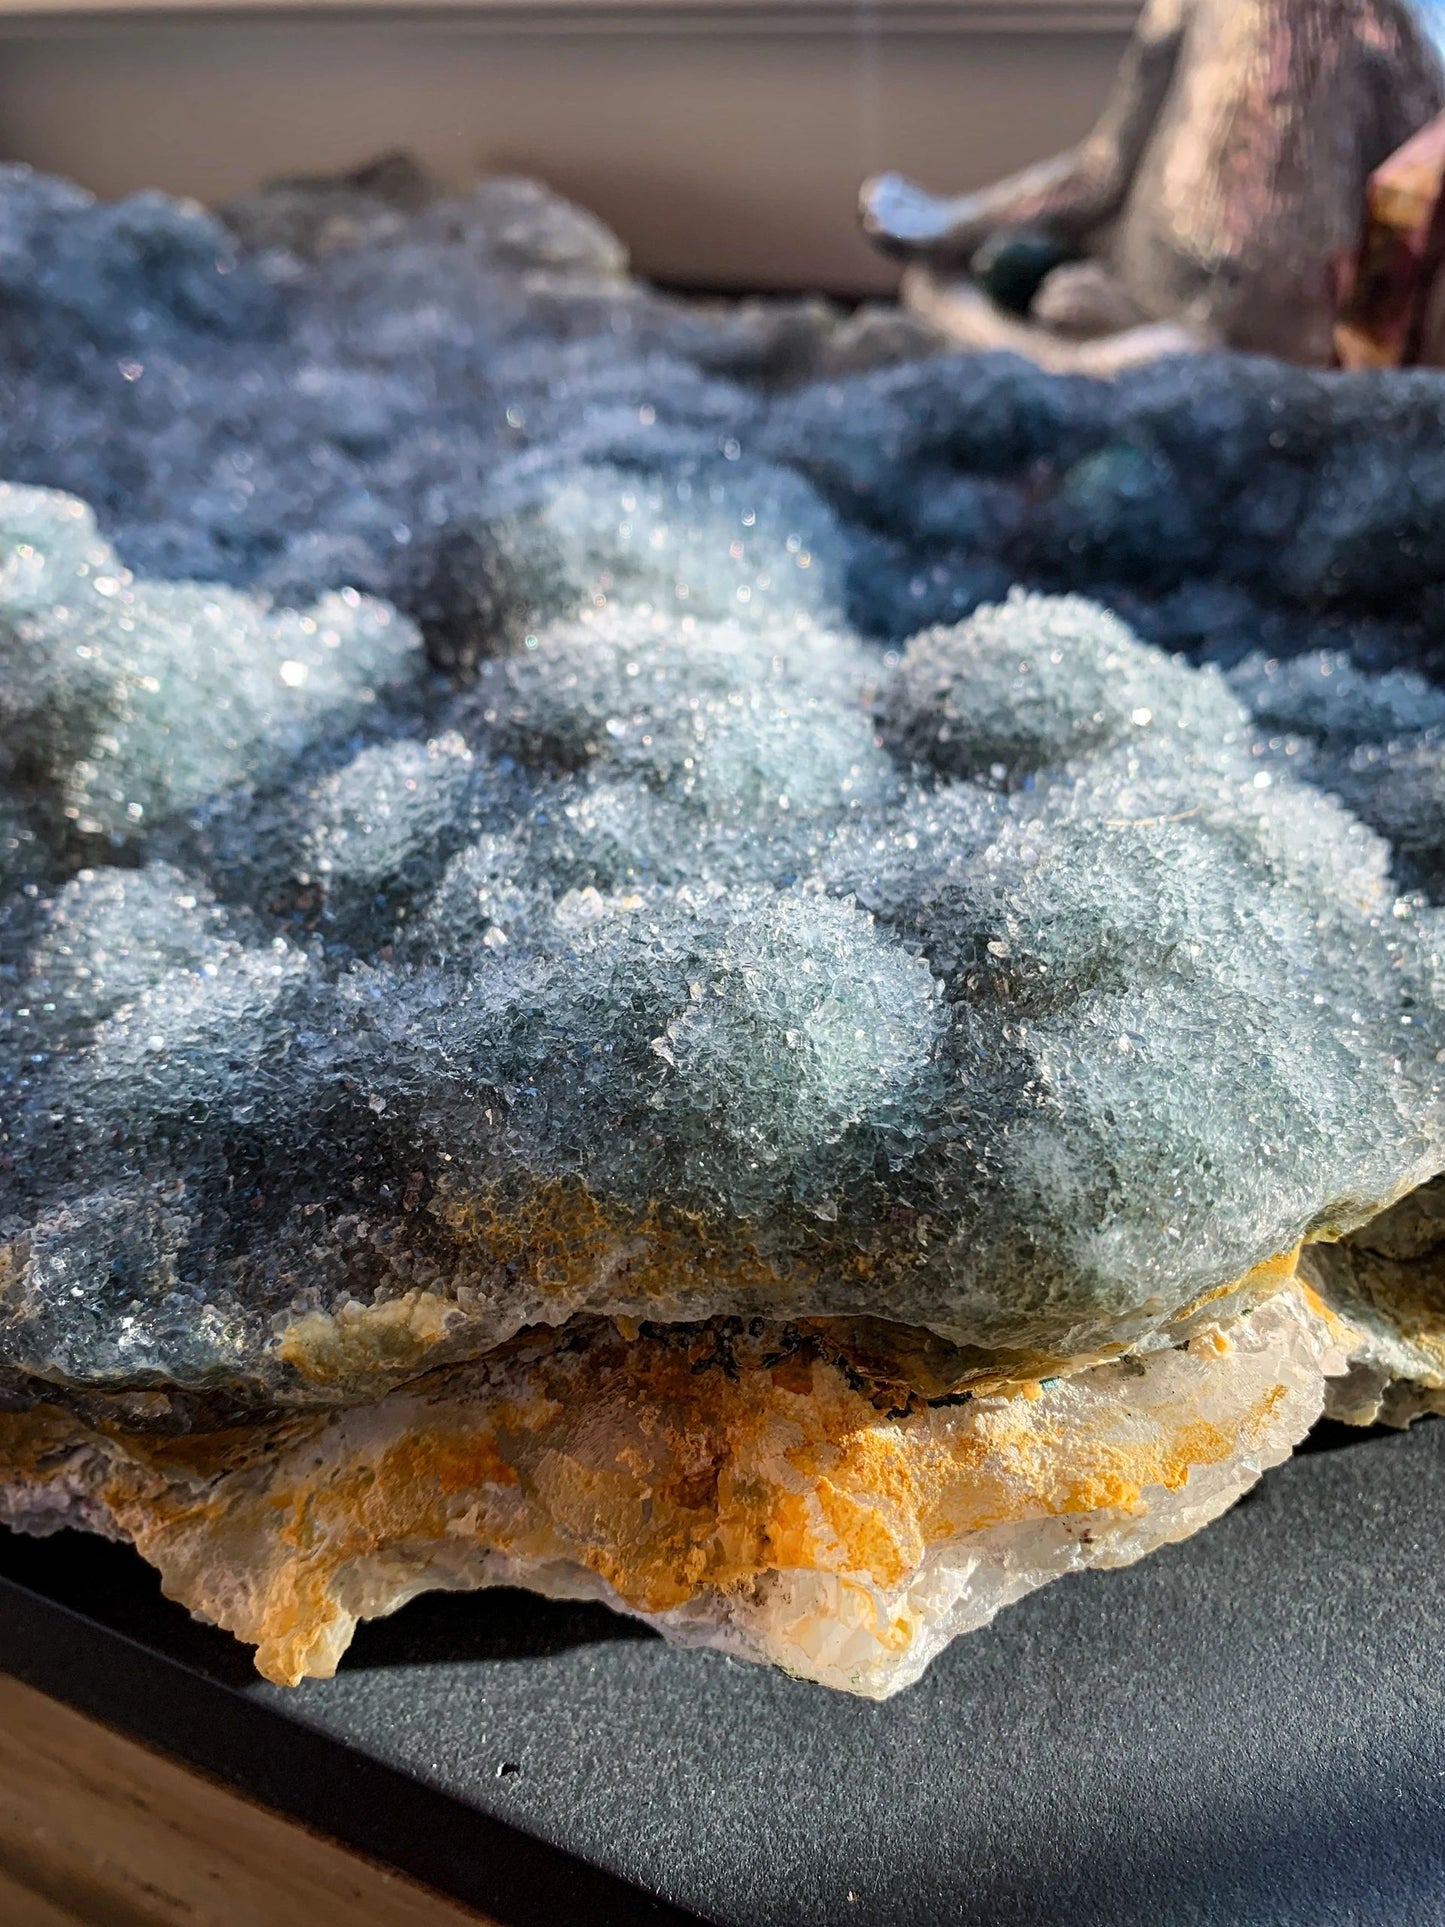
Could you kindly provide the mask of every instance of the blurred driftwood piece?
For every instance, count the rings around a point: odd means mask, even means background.
[[[1434,119],[1375,171],[1369,182],[1364,230],[1359,252],[1348,271],[1335,336],[1338,361],[1345,368],[1389,367],[1445,361],[1445,292],[1440,271],[1445,261],[1445,117]]]
[[[1188,346],[1238,348],[1321,366],[1333,360],[1337,261],[1356,246],[1368,182],[1375,169],[1445,107],[1445,76],[1426,32],[1407,0],[1149,0],[1102,118],[1079,146],[976,193],[939,199],[895,175],[880,176],[862,189],[862,225],[877,245],[914,263],[904,296],[969,346],[1010,346],[1054,367],[1088,368]],[[1011,233],[1053,240],[1060,252],[1021,318],[976,298],[992,286],[979,250],[998,260]]]

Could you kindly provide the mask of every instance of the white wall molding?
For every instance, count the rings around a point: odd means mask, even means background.
[[[419,5],[400,0],[0,0],[0,36],[24,38],[76,32],[124,19],[139,28],[160,21],[245,21],[260,17],[303,24],[391,24],[421,34],[437,26],[474,26],[480,31],[535,32],[673,31],[767,33],[1004,35],[1119,34],[1128,32],[1139,11],[1138,0],[420,0]]]

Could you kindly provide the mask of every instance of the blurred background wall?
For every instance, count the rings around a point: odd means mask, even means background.
[[[0,151],[76,179],[106,197],[151,185],[213,201],[277,174],[345,168],[387,149],[405,148],[455,182],[484,169],[532,172],[596,211],[625,238],[642,273],[697,288],[824,290],[852,296],[889,287],[892,273],[856,237],[852,213],[858,180],[886,165],[949,189],[978,184],[1078,137],[1098,113],[1136,6],[1078,1],[799,0],[772,6],[741,0],[487,0],[423,7],[332,4],[299,9],[271,0],[232,0],[231,6],[73,7],[66,0],[0,5]]]

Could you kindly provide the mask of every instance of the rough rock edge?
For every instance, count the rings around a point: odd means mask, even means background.
[[[74,1525],[131,1540],[160,1570],[168,1593],[258,1647],[259,1669],[281,1682],[331,1674],[360,1620],[391,1612],[421,1591],[518,1584],[552,1597],[595,1598],[641,1618],[680,1645],[707,1646],[873,1699],[910,1685],[953,1637],[988,1623],[1001,1607],[1068,1571],[1124,1565],[1207,1524],[1292,1450],[1322,1411],[1326,1378],[1346,1372],[1355,1337],[1308,1288],[1291,1283],[1253,1311],[1200,1330],[1185,1347],[1132,1358],[1005,1396],[941,1402],[903,1416],[877,1411],[823,1359],[705,1372],[681,1343],[599,1337],[569,1350],[547,1339],[509,1359],[446,1373],[361,1410],[207,1439],[160,1443],[96,1433],[54,1409],[0,1418],[0,1456],[11,1470],[0,1490],[0,1521],[33,1533]]]
[[[1445,1178],[1437,1177],[1401,1195],[1390,1206],[1341,1240],[1320,1242],[1301,1253],[1300,1270],[1306,1280],[1352,1328],[1358,1340],[1348,1373],[1330,1385],[1326,1406],[1328,1417],[1357,1426],[1383,1424],[1401,1428],[1430,1413],[1445,1413]]]

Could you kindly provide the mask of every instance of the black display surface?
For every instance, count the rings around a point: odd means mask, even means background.
[[[338,1678],[287,1693],[256,1680],[243,1650],[161,1599],[153,1577],[129,1551],[70,1535],[39,1543],[0,1533],[0,1665],[517,1927],[700,1919],[744,1927],[931,1927],[934,1922],[1046,1927],[1406,1927],[1445,1920],[1445,1423],[1425,1423],[1410,1433],[1359,1438],[1331,1427],[1214,1528],[1127,1571],[1064,1580],[953,1647],[919,1685],[885,1706],[858,1702],[709,1655],[681,1653],[601,1609],[554,1605],[515,1593],[425,1599],[361,1633]]]

